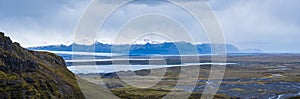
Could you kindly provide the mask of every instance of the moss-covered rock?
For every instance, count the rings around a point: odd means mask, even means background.
[[[38,98],[36,99],[45,98],[76,98],[81,99],[85,97],[80,90],[76,80],[75,75],[66,68],[64,60],[60,57],[52,53],[44,52],[39,52],[31,51],[21,47],[18,43],[12,42],[9,37],[5,36],[4,33],[0,32],[0,93],[0,99],[6,98],[10,99],[11,98],[15,99],[26,98]]]

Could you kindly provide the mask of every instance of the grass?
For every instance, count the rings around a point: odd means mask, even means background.
[[[113,89],[112,92],[118,96],[122,98],[127,98],[125,99],[132,98],[136,98],[134,99],[141,98],[139,99],[145,98],[143,99],[147,98],[145,99],[151,98],[156,99],[161,98],[170,92],[172,90],[168,90],[152,89],[141,89],[130,87],[123,87],[125,88],[121,88]]]
[[[143,89],[131,87],[125,87],[121,88],[113,89],[112,92],[116,95],[122,99],[156,99],[167,98],[164,96],[169,95],[168,98],[177,99],[185,98],[189,95],[190,95],[189,99],[198,99],[203,95],[200,93],[194,93],[186,92],[179,90],[172,90],[158,89],[154,88],[156,89],[149,88]],[[215,95],[214,99],[235,99],[233,98],[232,98],[227,95],[221,94],[217,94],[219,95]],[[171,92],[173,93],[170,93]]]
[[[291,97],[286,99],[300,99],[300,96],[295,96],[297,97]]]
[[[117,97],[107,89],[104,88],[99,86],[99,85],[92,83],[79,77],[77,77],[78,84],[79,84],[81,89],[85,96],[85,98],[90,99],[97,99],[101,97],[103,99],[118,99],[118,97]]]

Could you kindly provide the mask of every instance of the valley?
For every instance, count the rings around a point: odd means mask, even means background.
[[[239,55],[235,54],[233,55],[228,55],[227,62],[236,64],[227,64],[226,66],[225,73],[216,96],[214,98],[242,98],[273,99],[283,99],[300,96],[300,72],[299,74],[300,66],[300,54],[247,54]],[[147,88],[138,88],[127,84],[118,76],[119,74],[126,75],[127,80],[147,85],[157,79],[163,71],[163,68],[158,68],[150,70],[148,69],[137,70],[133,72],[140,76],[137,78],[131,75],[131,71],[123,71],[107,73],[99,73],[77,74],[82,78],[92,82],[103,87],[106,87],[118,96],[125,98],[136,96],[145,97],[155,96],[162,98],[170,92],[175,92],[178,94],[191,94],[191,99],[195,96],[199,97],[210,82],[215,79],[208,80],[211,69],[213,65],[205,64],[207,65],[176,66],[170,67],[166,67],[166,72],[159,82],[154,86]],[[177,62],[181,60],[177,57],[166,57],[168,64],[177,64],[172,62]],[[200,56],[200,62],[209,62],[211,61],[209,56]],[[135,64],[144,64],[143,62],[131,60],[130,63]],[[200,69],[198,76],[194,76],[193,73]],[[120,93],[126,93],[126,97],[121,95]],[[190,59],[188,56],[181,59]],[[179,76],[183,74],[188,76],[185,77]],[[183,83],[178,83],[179,80],[184,81]],[[155,75],[146,76],[152,73]],[[192,91],[191,88],[195,88]]]

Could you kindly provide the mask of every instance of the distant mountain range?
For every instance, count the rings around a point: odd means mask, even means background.
[[[224,49],[222,47],[226,46],[226,52],[229,53],[239,53],[241,50],[235,46],[231,44],[211,44],[207,43],[201,44],[193,44],[186,42],[168,42],[156,44],[146,43],[148,44],[135,44],[131,45],[127,44],[123,45],[117,45],[105,44],[98,42],[95,43],[91,45],[81,45],[73,43],[74,44],[68,45],[54,45],[48,46],[32,47],[28,49],[35,50],[39,50],[60,51],[72,51],[73,47],[76,48],[76,51],[80,51],[84,52],[93,50],[93,48],[95,52],[104,53],[116,53],[134,55],[146,55],[151,54],[172,55],[184,55],[195,54],[196,51],[199,54],[214,54],[218,53],[223,52],[225,52],[220,50]],[[215,50],[213,53],[211,50],[213,47]]]

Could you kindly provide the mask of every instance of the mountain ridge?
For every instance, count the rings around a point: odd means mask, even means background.
[[[75,50],[82,51],[90,51],[95,50],[95,52],[108,53],[112,53],[110,52],[117,53],[127,53],[130,55],[160,54],[167,55],[196,54],[191,52],[198,52],[198,54],[212,54],[214,53],[210,50],[213,48],[218,49],[222,49],[222,47],[226,47],[227,53],[235,53],[240,51],[240,49],[235,46],[231,44],[212,44],[208,43],[198,44],[194,44],[187,42],[167,42],[155,44],[150,43],[142,44],[128,44],[118,45],[106,44],[98,42],[95,43],[91,45],[82,45],[74,43],[70,45],[53,45],[45,46],[33,47],[29,47],[29,49],[34,50],[39,50],[60,51],[73,51],[73,47],[78,49]]]

